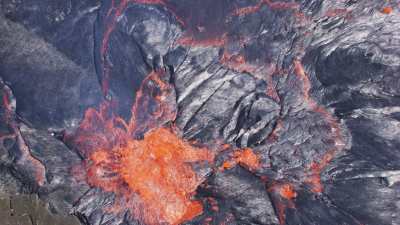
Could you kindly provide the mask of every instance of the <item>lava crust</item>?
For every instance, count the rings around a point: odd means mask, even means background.
[[[400,2],[396,0],[381,1],[329,0],[203,0],[35,0],[27,1],[1,0],[0,9],[0,172],[16,180],[17,192],[35,194],[48,203],[51,213],[75,215],[84,225],[177,225],[181,224],[256,225],[400,225]],[[0,178],[0,188],[9,183]]]

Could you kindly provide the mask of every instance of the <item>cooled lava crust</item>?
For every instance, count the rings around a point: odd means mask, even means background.
[[[47,202],[54,213],[75,215],[85,225],[176,225],[180,224],[223,225],[261,224],[312,225],[399,225],[400,219],[400,2],[396,0],[336,0],[102,0],[33,0],[27,1],[1,0],[0,9],[0,165],[21,182],[20,192],[36,193]]]

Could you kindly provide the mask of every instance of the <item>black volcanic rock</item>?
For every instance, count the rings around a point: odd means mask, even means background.
[[[2,0],[0,6],[0,173],[15,180],[0,179],[0,191],[14,185],[19,192],[30,191],[49,203],[50,209],[59,214],[73,214],[85,225],[103,225],[144,224],[153,213],[144,206],[135,213],[131,205],[146,199],[142,189],[136,190],[128,180],[118,184],[121,190],[133,191],[139,199],[124,199],[114,188],[116,175],[102,169],[108,167],[108,162],[124,159],[124,153],[112,154],[116,149],[128,146],[132,139],[140,143],[148,132],[162,128],[168,129],[190,145],[208,150],[215,158],[208,162],[187,162],[202,182],[187,200],[201,203],[202,213],[175,220],[176,224],[280,224],[294,225],[327,224],[400,225],[400,65],[399,1],[258,0],[186,0],[142,0],[26,1]],[[108,152],[107,157],[98,159],[85,150],[86,146],[95,152]],[[96,160],[107,165],[92,173],[88,173],[96,164]],[[175,224],[163,218],[156,218],[159,224]],[[90,182],[92,175],[105,183]],[[165,173],[165,180],[178,176]],[[153,159],[141,159],[143,164]],[[160,198],[160,205],[168,200]]]

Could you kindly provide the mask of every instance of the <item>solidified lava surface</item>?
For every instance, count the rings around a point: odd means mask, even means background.
[[[222,225],[258,224],[263,225],[400,225],[400,2],[396,0],[378,1],[336,0],[80,0],[35,0],[27,1],[1,0],[0,5],[0,171],[13,179],[19,193],[37,194],[46,203],[52,213],[76,216],[84,225],[177,225],[181,224]],[[0,178],[0,187],[12,183]]]

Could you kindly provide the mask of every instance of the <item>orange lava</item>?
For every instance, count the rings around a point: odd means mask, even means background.
[[[225,34],[220,37],[205,39],[197,39],[191,35],[187,34],[186,35],[178,39],[177,44],[185,46],[192,46],[211,47],[220,47],[225,45],[228,41],[227,35]]]
[[[234,165],[235,164],[229,161],[225,161],[222,165],[222,168],[225,169],[229,169],[233,167]]]
[[[168,129],[164,128],[160,128],[147,132],[143,140],[128,140],[126,144],[118,145],[111,149],[100,149],[94,152],[90,156],[88,171],[88,184],[100,187],[107,191],[113,192],[119,195],[126,195],[127,191],[123,191],[123,184],[127,184],[129,194],[139,196],[140,202],[132,205],[130,210],[137,218],[143,218],[146,224],[169,224],[173,225],[182,223],[184,221],[189,220],[202,213],[202,203],[192,200],[195,191],[203,180],[202,177],[197,176],[190,165],[190,163],[201,162],[212,162],[214,157],[207,149],[201,149],[193,147],[187,142],[179,138],[175,133]]]
[[[238,150],[234,152],[234,158],[236,162],[245,167],[251,170],[255,170],[260,168],[261,165],[259,161],[259,158],[250,148],[246,148],[242,150]]]
[[[268,192],[275,194],[272,196],[278,196],[281,198],[285,199],[285,202],[280,199],[276,199],[275,204],[276,212],[278,215],[279,222],[281,225],[285,224],[286,214],[286,209],[289,208],[295,208],[295,205],[293,199],[297,197],[297,193],[294,189],[293,185],[289,183],[275,183],[275,182],[268,188]]]
[[[143,133],[152,127],[158,127],[167,121],[173,121],[176,117],[176,109],[174,104],[167,99],[176,97],[172,96],[174,88],[165,78],[165,71],[161,70],[158,71],[152,71],[145,79],[142,83],[140,88],[136,95],[135,103],[132,108],[132,116],[129,125],[129,132],[134,136]]]
[[[290,200],[298,196],[297,195],[297,194],[293,188],[293,186],[289,184],[285,184],[280,187],[280,191],[279,192],[281,196],[282,197],[286,199]]]
[[[192,199],[197,188],[204,179],[193,170],[191,164],[195,163],[201,166],[206,166],[214,161],[214,154],[207,149],[194,147],[188,142],[179,137],[174,127],[170,129],[164,128],[166,123],[174,120],[176,115],[176,107],[171,99],[175,99],[173,86],[169,84],[164,70],[151,72],[143,81],[141,86],[136,95],[136,99],[132,109],[132,116],[128,123],[113,113],[114,103],[105,101],[98,109],[88,109],[79,128],[72,138],[72,142],[87,159],[86,163],[87,181],[91,186],[100,187],[105,191],[115,193],[117,197],[115,202],[108,210],[113,213],[119,213],[127,209],[137,218],[149,225],[167,224],[172,225],[178,224],[191,219],[202,213],[203,207],[201,203]]]
[[[382,8],[381,12],[384,14],[391,14],[393,12],[393,8],[388,6],[383,8]]]
[[[246,148],[244,149],[240,149],[233,152],[233,154],[232,158],[222,163],[223,164],[219,167],[219,171],[223,171],[227,169],[230,169],[234,167],[238,164],[239,164],[249,170],[252,171],[259,169],[261,166],[261,162],[260,164],[259,158],[250,148]]]

